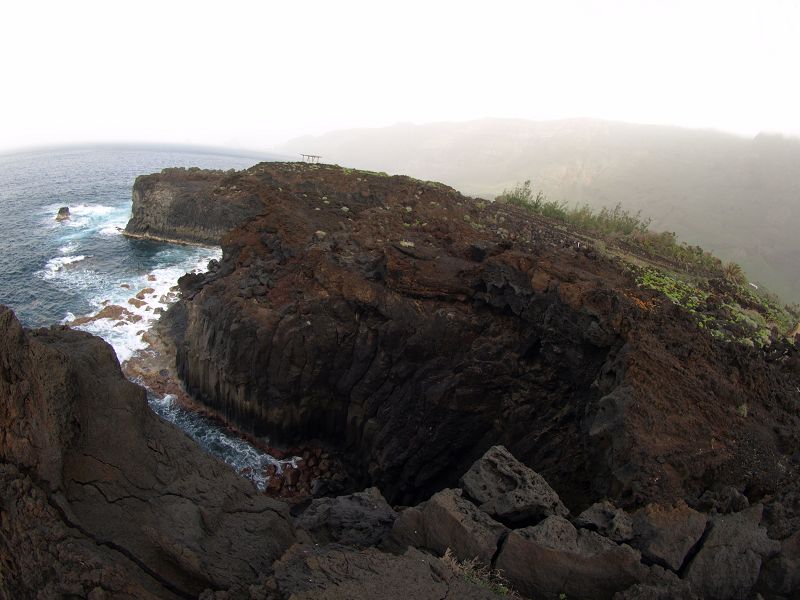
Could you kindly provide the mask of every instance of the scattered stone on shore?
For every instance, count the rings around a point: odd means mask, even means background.
[[[140,300],[144,300],[146,294],[151,294],[155,291],[154,289],[150,287],[146,287],[141,290],[137,293],[135,297]]]
[[[79,317],[68,323],[69,326],[77,326],[103,319],[120,320],[131,317],[132,313],[122,306],[116,305],[107,305],[94,315]]]
[[[131,289],[131,285],[127,283],[122,283],[120,286],[121,288],[126,289]]]
[[[151,282],[156,281],[157,277],[153,274],[148,274],[147,279],[147,280]]]
[[[128,303],[136,307],[137,308],[141,308],[141,307],[146,305],[148,303],[144,301],[136,298],[129,298]]]
[[[65,206],[66,207],[60,207],[54,220],[60,221],[67,220],[71,217],[70,213],[69,208]]]

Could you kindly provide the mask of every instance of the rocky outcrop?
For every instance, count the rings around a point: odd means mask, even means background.
[[[720,344],[695,325],[694,317],[656,293],[638,288],[627,271],[568,233],[511,205],[488,204],[469,199],[442,185],[321,165],[265,163],[228,177],[226,186],[250,190],[263,198],[263,214],[245,222],[223,239],[223,259],[207,274],[182,280],[184,298],[168,315],[177,344],[177,368],[189,391],[214,411],[243,429],[287,443],[319,438],[345,454],[356,478],[363,486],[376,485],[391,503],[415,504],[441,489],[454,486],[473,461],[492,445],[502,444],[557,489],[565,505],[576,513],[607,497],[623,509],[699,497],[711,483],[749,490],[755,496],[773,491],[798,472],[791,456],[797,444],[796,357],[790,348],[767,354],[733,344]],[[172,175],[172,185],[192,189],[199,174]],[[745,398],[749,409],[745,419],[736,409]]]
[[[138,176],[133,186],[131,218],[125,228],[124,234],[133,237],[184,243],[219,244],[222,236],[247,220],[263,212],[262,198],[253,185],[229,172],[179,168],[164,170],[158,174]]]
[[[111,346],[87,333],[60,328],[25,331],[8,308],[0,307],[0,511],[0,566],[0,598],[59,597],[183,598],[196,596],[206,588],[236,591],[271,573],[271,565],[296,539],[287,507],[258,493],[251,484],[199,449],[184,433],[157,418],[148,408],[144,389],[124,379]]]
[[[55,220],[58,221],[68,220],[71,217],[69,207],[60,207],[56,215]]]

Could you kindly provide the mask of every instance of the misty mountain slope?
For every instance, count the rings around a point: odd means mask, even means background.
[[[321,154],[325,162],[443,181],[466,193],[491,198],[520,181],[531,178],[534,189],[541,189],[551,198],[598,207],[620,203],[653,219],[652,229],[676,231],[682,240],[712,250],[723,258],[741,263],[752,279],[763,283],[789,300],[800,301],[800,239],[795,232],[800,219],[800,140],[762,134],[751,140],[718,132],[584,119],[542,122],[489,119],[461,123],[401,124],[386,128],[339,131],[290,141],[281,150],[291,153],[303,152]]]

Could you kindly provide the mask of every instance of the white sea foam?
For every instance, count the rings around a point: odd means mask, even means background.
[[[170,264],[122,281],[108,281],[102,286],[99,279],[95,281],[96,289],[89,302],[99,311],[108,303],[122,306],[132,314],[140,319],[135,323],[125,320],[117,321],[109,319],[101,319],[77,327],[101,337],[112,345],[120,362],[128,360],[138,351],[146,348],[147,344],[143,341],[142,336],[160,317],[158,309],[164,310],[177,299],[177,293],[171,290],[176,284],[179,277],[188,272],[204,271],[210,259],[221,257],[221,250],[217,248],[198,248],[193,252],[175,264]],[[164,254],[166,260],[177,259],[175,251],[166,250]],[[181,248],[179,252],[185,253],[187,249]],[[130,288],[123,288],[121,284],[127,284]],[[145,302],[140,306],[135,306],[140,302]]]
[[[108,215],[120,209],[115,208],[115,207],[103,205],[99,205],[78,204],[69,207],[70,215],[87,216],[101,216]]]
[[[256,448],[246,441],[237,437],[208,418],[187,409],[178,404],[172,394],[162,397],[150,396],[149,403],[153,410],[163,418],[177,425],[191,436],[206,451],[219,458],[252,481],[258,489],[264,490],[269,479],[264,469],[273,464],[279,474],[288,466],[296,467],[301,458],[297,457],[284,460],[279,460]]]
[[[43,270],[43,278],[50,279],[54,277],[60,271],[69,265],[85,260],[86,256],[84,255],[70,255],[64,256],[55,257],[47,261],[47,262]]]

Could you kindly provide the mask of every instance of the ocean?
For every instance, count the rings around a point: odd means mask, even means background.
[[[13,308],[23,325],[33,328],[61,324],[80,316],[94,314],[110,303],[123,306],[136,316],[129,321],[104,319],[78,326],[110,342],[121,363],[146,346],[141,335],[160,317],[156,308],[164,308],[174,298],[169,292],[183,273],[204,270],[209,260],[222,256],[218,247],[186,246],[128,239],[119,233],[130,217],[132,185],[137,175],[157,172],[166,167],[247,168],[259,161],[254,156],[163,148],[124,148],[99,147],[43,150],[0,156],[0,303]],[[204,448],[238,470],[246,473],[261,490],[265,485],[264,466],[285,464],[257,449],[213,421],[179,406],[171,396],[160,397],[149,391],[150,406],[159,416],[180,426]],[[153,289],[145,295],[147,304],[137,308],[127,301],[146,288]],[[70,208],[71,219],[59,222],[54,217],[62,205]]]

